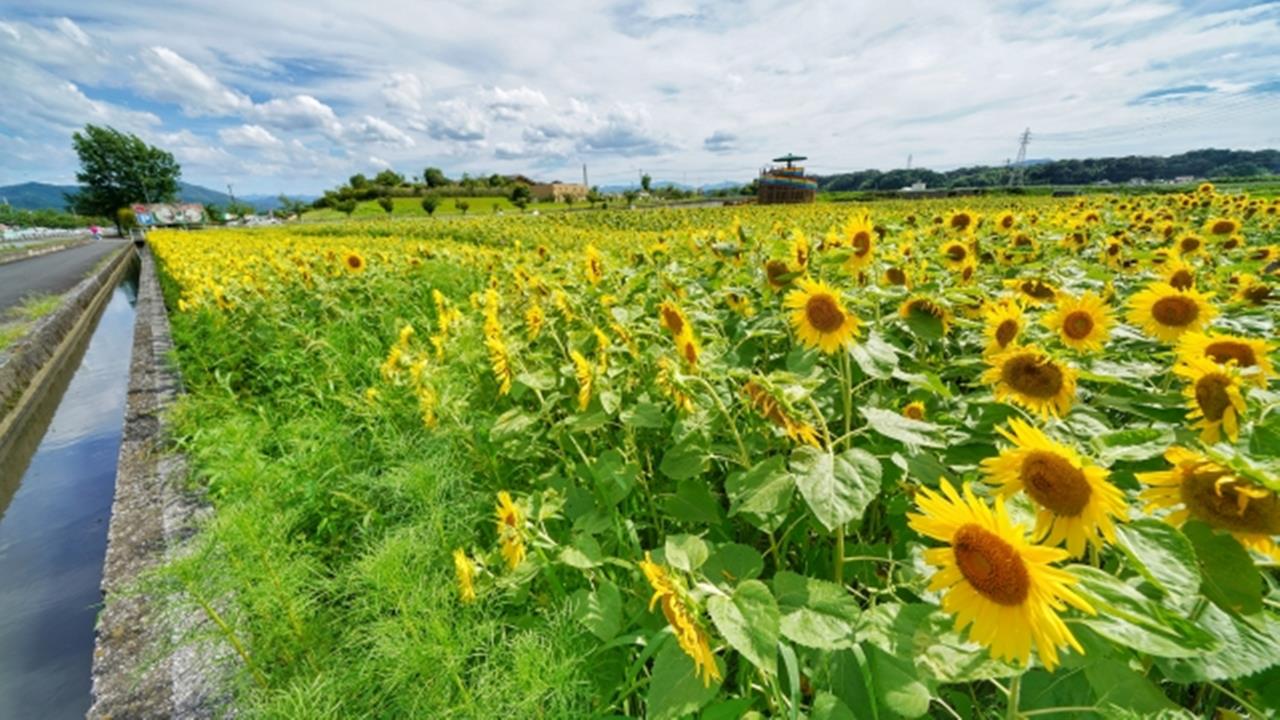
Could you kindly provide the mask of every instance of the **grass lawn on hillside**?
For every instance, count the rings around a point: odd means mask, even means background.
[[[467,215],[489,215],[494,213],[496,209],[505,213],[517,213],[521,212],[506,197],[485,197],[441,198],[434,215],[439,216],[461,215],[461,211],[457,206],[457,201],[464,200],[470,204]],[[421,205],[422,197],[393,197],[394,209],[391,217],[427,216]],[[387,215],[375,200],[360,202],[351,217],[383,217]],[[331,208],[305,212],[303,220],[319,220],[342,219],[346,215]],[[535,210],[540,212],[561,211],[570,207],[584,207],[583,202],[572,205],[561,203],[534,203],[527,206],[526,213]]]

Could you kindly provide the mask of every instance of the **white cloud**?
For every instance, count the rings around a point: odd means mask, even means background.
[[[386,121],[370,115],[365,115],[362,119],[351,126],[349,130],[349,136],[360,141],[391,144],[406,147],[414,147],[416,143],[410,136]]]
[[[243,148],[273,148],[283,146],[282,141],[268,130],[260,125],[247,124],[236,127],[218,130],[218,136],[222,143],[229,146]]]
[[[87,46],[91,44],[90,38],[75,22],[66,17],[62,17],[55,20],[54,24],[56,28],[78,45]]]
[[[424,84],[418,76],[411,73],[397,72],[391,74],[390,78],[383,83],[381,91],[387,107],[393,109],[411,112],[417,112],[421,110],[426,91]]]
[[[424,130],[433,138],[444,141],[473,142],[484,139],[488,130],[488,120],[479,109],[460,99],[452,99],[436,105],[434,113],[427,120],[425,124],[417,123],[415,127]]]
[[[277,98],[255,105],[248,109],[247,115],[275,128],[292,131],[302,131],[315,130],[335,139],[342,132],[342,125],[331,107],[309,95],[296,95],[288,98]]]
[[[227,115],[248,109],[253,104],[248,96],[229,88],[191,62],[169,48],[162,46],[153,46],[143,51],[140,56],[143,71],[137,79],[137,83],[142,92],[155,99],[177,104],[189,115]]]

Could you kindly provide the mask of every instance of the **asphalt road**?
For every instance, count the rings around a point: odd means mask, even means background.
[[[98,242],[33,258],[0,265],[0,316],[29,295],[48,293],[63,293],[75,286],[104,257],[128,243],[118,239],[105,239]]]

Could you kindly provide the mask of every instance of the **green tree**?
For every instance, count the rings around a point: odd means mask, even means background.
[[[421,208],[430,216],[432,217],[439,204],[439,199],[434,195],[427,195],[422,198],[421,203]]]
[[[84,189],[66,197],[75,214],[117,218],[117,228],[123,230],[117,215],[117,210],[137,202],[167,202],[176,199],[182,170],[171,153],[147,144],[135,135],[123,133],[112,128],[87,124],[83,131],[74,133],[72,140],[82,168],[75,176]]]
[[[370,183],[364,174],[355,174],[349,178],[348,184],[353,189],[359,189],[365,187]]]
[[[390,215],[394,209],[394,203],[391,197],[387,196],[383,196],[378,198],[377,202],[384,212]]]
[[[470,202],[464,199],[459,199],[455,201],[455,206],[464,216],[470,208]]]
[[[385,169],[377,174],[374,179],[373,184],[390,187],[397,187],[404,183],[404,177],[390,169]]]
[[[138,226],[136,215],[130,207],[121,207],[116,212],[114,216],[117,227],[122,234]]]
[[[651,186],[651,177],[648,173],[641,175],[641,186],[643,191],[647,193],[650,192]]]
[[[425,184],[430,188],[442,187],[450,184],[450,182],[441,169],[434,167],[427,167],[424,172],[423,176]]]
[[[520,207],[521,202],[527,205],[532,198],[530,188],[523,184],[515,184],[510,191],[510,201]]]
[[[337,210],[345,214],[350,217],[357,207],[357,202],[351,198],[337,202],[333,207]]]

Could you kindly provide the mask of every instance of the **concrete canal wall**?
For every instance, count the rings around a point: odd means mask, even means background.
[[[223,643],[194,637],[209,637],[204,614],[180,609],[181,604],[143,592],[136,581],[181,548],[207,510],[185,486],[186,466],[184,457],[169,447],[165,416],[182,389],[180,373],[171,361],[172,342],[169,322],[151,252],[142,249],[135,326],[123,439],[120,451],[102,586],[107,606],[99,616],[93,666],[93,704],[87,716],[92,719],[154,718],[199,719],[232,716],[222,681],[235,657]]]
[[[37,321],[29,332],[0,354],[0,449],[4,448],[17,433],[63,360],[93,327],[99,313],[128,269],[135,252],[131,246],[124,246],[112,259],[65,294],[58,309]]]

